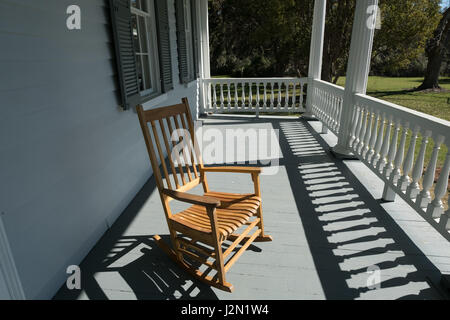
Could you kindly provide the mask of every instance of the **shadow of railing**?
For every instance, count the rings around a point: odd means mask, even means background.
[[[329,147],[316,131],[305,121],[280,121],[272,121],[272,127],[280,131],[280,145],[284,158],[281,164],[285,166],[289,177],[290,187],[293,192],[298,210],[312,255],[326,298],[331,299],[351,299],[366,298],[401,299],[442,298],[431,284],[430,277],[439,277],[439,271],[428,259],[365,188],[342,161],[335,158],[329,153]],[[374,272],[380,276],[378,282]]]
[[[252,119],[251,121],[270,123],[273,128],[278,129],[282,155],[279,165],[285,167],[305,235],[325,297],[329,299],[355,299],[362,298],[409,299],[442,298],[432,286],[430,277],[439,277],[439,271],[428,259],[359,181],[342,161],[334,158],[329,151],[329,147],[308,123],[302,120],[287,120]],[[157,247],[151,235],[139,236],[134,235],[124,236],[126,231],[156,188],[153,177],[147,183],[112,227],[104,236],[81,264],[83,292],[62,287],[54,299],[184,299],[219,299],[214,291],[208,286],[194,279],[175,264]],[[373,290],[367,285],[374,266],[380,273],[379,290]],[[107,283],[116,283],[109,291]],[[127,288],[123,291],[117,291],[118,287]],[[249,249],[260,251],[257,247]],[[168,242],[168,236],[162,236]]]

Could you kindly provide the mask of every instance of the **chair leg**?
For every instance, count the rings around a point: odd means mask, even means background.
[[[258,242],[262,242],[271,241],[273,240],[271,236],[267,235],[265,235],[264,231],[264,227],[262,209],[262,205],[261,203],[257,211],[257,216],[260,220],[258,226],[261,231],[261,234],[253,241]],[[255,190],[255,194],[256,196],[261,197],[261,193],[260,182],[259,174],[252,174],[252,179],[254,183]]]
[[[208,216],[210,217],[212,230],[212,239],[214,244],[215,252],[216,265],[217,271],[217,276],[219,283],[224,284],[226,283],[225,275],[224,262],[221,237],[219,231],[217,227],[218,225],[216,213],[216,208],[207,208]]]
[[[214,241],[215,252],[216,256],[217,278],[221,284],[225,284],[226,283],[226,279],[224,265],[224,261],[222,247],[220,242],[218,241]]]
[[[262,209],[261,205],[260,205],[257,212],[257,215],[260,220],[260,221],[258,224],[259,229],[261,230],[261,234],[253,241],[257,242],[264,242],[273,241],[273,239],[270,235],[266,235],[264,232],[264,227],[263,218]]]
[[[173,248],[177,258],[182,262],[183,260],[183,256],[179,249],[180,249],[180,244],[177,238],[176,230],[175,232],[171,227],[170,234],[171,240]]]

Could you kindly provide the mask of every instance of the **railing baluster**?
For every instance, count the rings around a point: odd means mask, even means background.
[[[212,96],[212,92],[211,87],[212,85],[209,81],[206,86],[206,91],[207,99],[206,103],[209,110],[210,112],[213,109],[212,102],[213,104],[212,99],[211,94]]]
[[[383,137],[386,123],[385,116],[385,114],[380,114],[380,125],[378,131],[376,143],[375,142],[374,154],[372,158],[371,163],[373,168],[376,168],[378,162],[380,158],[380,153],[383,141]]]
[[[246,101],[245,86],[245,82],[242,82],[242,93],[241,91],[242,98],[241,109],[244,110],[246,106]]]
[[[215,113],[217,110],[217,99],[216,84],[213,84],[213,109]]]
[[[402,191],[405,191],[407,187],[411,181],[409,174],[411,171],[414,163],[415,147],[418,134],[419,127],[415,125],[414,131],[413,129],[411,139],[410,141],[408,150],[403,166],[403,174],[399,181],[399,186]]]
[[[249,89],[248,106],[249,110],[252,110],[253,106],[253,100],[252,87],[253,83],[251,82],[248,83]]]
[[[326,119],[326,123],[327,127],[329,127],[331,122],[331,94],[327,92],[325,96],[325,105],[326,105],[325,109]]]
[[[393,136],[391,141],[389,150],[387,158],[387,163],[385,167],[384,168],[383,175],[387,178],[389,178],[391,173],[394,168],[394,166],[393,161],[394,161],[397,150],[397,146],[398,136],[400,128],[400,122],[399,120],[395,122],[395,124],[393,132]]]
[[[393,124],[392,122],[392,118],[391,118],[387,120],[383,143],[381,148],[380,157],[380,158],[377,165],[377,170],[381,173],[387,163],[386,157],[388,153],[390,140],[391,130]]]
[[[368,110],[368,122],[365,136],[364,137],[364,144],[361,150],[361,155],[364,159],[365,158],[370,149],[370,143],[372,131],[372,128],[374,120],[374,114],[369,108]]]
[[[290,101],[289,88],[290,84],[287,82],[283,82],[285,90],[285,99],[283,108],[287,111],[289,107],[289,99]]]
[[[394,169],[391,174],[390,179],[393,184],[396,185],[399,178],[400,178],[401,174],[401,166],[403,162],[404,157],[404,153],[407,135],[409,127],[409,123],[406,123],[404,127],[403,126],[403,130],[399,146],[398,147],[394,161]]]
[[[445,164],[440,173],[439,179],[436,184],[434,192],[435,196],[434,200],[429,204],[426,213],[433,218],[439,218],[443,214],[444,210],[442,199],[445,195],[447,191],[449,174],[450,172],[450,152],[448,152],[446,156]]]
[[[434,180],[438,156],[439,150],[440,152],[440,147],[443,141],[443,136],[439,136],[433,141],[435,142],[431,158],[426,171],[425,175],[423,179],[423,187],[421,192],[420,192],[416,202],[419,206],[419,207],[423,208],[427,207],[431,200],[430,189],[432,187]]]
[[[428,139],[432,132],[426,131],[422,139],[421,147],[413,169],[412,180],[411,184],[407,187],[407,195],[412,199],[416,199],[420,189],[419,181],[422,176],[423,172],[424,161],[426,152],[426,148],[428,143]]]
[[[256,108],[255,113],[256,111],[256,117],[259,117],[260,101],[260,84],[258,81],[256,84]]]
[[[378,111],[377,110],[376,114],[373,114],[373,122],[371,130],[370,140],[368,146],[368,152],[366,153],[365,160],[370,164],[373,157],[375,153],[375,146],[376,140],[378,136],[377,134],[378,132],[378,124],[380,119],[380,115]]]
[[[365,107],[364,110],[364,115],[362,119],[363,120],[362,125],[361,131],[359,135],[359,143],[356,148],[356,150],[357,154],[361,154],[361,151],[364,146],[364,142],[365,136],[367,130],[368,120],[369,115],[370,117],[369,111],[367,107]]]
[[[292,84],[293,84],[292,102],[292,109],[295,110],[297,109],[296,104],[296,88],[297,84],[295,80],[294,80]]]
[[[273,82],[270,83],[271,87],[271,99],[270,110],[273,111],[274,109],[275,94],[275,90],[274,87],[275,83]]]
[[[402,151],[397,152],[397,146],[398,136],[401,126],[400,119],[395,124],[393,137],[391,141],[389,150],[387,163],[384,169],[383,174],[385,178],[389,181],[385,183],[382,199],[386,201],[394,201],[396,195],[395,191],[391,188],[390,183],[395,176],[395,171],[396,165],[394,163],[397,158],[397,154]]]
[[[336,102],[334,94],[331,94],[330,97],[330,119],[329,126],[330,128],[334,128],[335,118],[335,104]]]
[[[235,111],[239,110],[239,93],[238,95],[239,88],[239,84],[240,83],[236,82],[234,84],[235,91],[234,94],[234,108],[237,110]]]
[[[354,108],[354,113],[351,131],[351,136],[349,144],[349,146],[353,148],[353,146],[356,142],[358,129],[360,121],[360,117],[362,116],[361,111],[361,109],[359,105],[355,105]]]
[[[230,111],[231,107],[231,84],[230,80],[227,84],[227,88],[228,90],[227,95],[228,105],[227,103],[228,107],[228,111]]]
[[[219,83],[220,89],[220,110],[223,111],[224,111],[224,97],[223,88],[224,84],[222,82],[220,85]]]
[[[301,110],[304,110],[303,104],[304,102],[304,96],[303,98],[304,92],[304,83],[303,85],[300,81],[300,95],[299,106]]]
[[[328,111],[329,105],[329,97],[328,93],[324,93],[323,96],[323,111],[324,111],[322,124],[322,128],[321,133],[323,134],[327,134],[328,132],[328,128],[327,128],[329,121],[329,109]]]
[[[263,83],[264,87],[263,105],[263,111],[266,111],[267,109],[267,85],[268,85],[267,83]]]
[[[355,133],[355,138],[352,144],[352,147],[354,151],[356,151],[360,141],[360,134],[362,130],[364,115],[365,117],[365,111],[363,106],[359,106],[357,107],[358,117],[358,122]]]
[[[281,92],[281,82],[278,82],[278,93],[277,104],[277,108],[278,110],[281,109],[281,97],[282,99]]]
[[[339,97],[337,95],[335,98],[335,109],[334,120],[334,124],[333,129],[336,131],[338,131],[339,121],[340,108],[340,104],[341,102]]]

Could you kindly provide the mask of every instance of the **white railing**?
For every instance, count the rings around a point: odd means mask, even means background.
[[[384,200],[392,201],[398,194],[450,241],[450,210],[444,212],[443,199],[448,197],[448,181],[450,170],[450,154],[448,150],[450,138],[450,122],[362,94],[354,94],[353,101],[352,127],[350,133],[350,146],[355,155],[385,182]],[[206,103],[204,112],[219,113],[253,113],[258,116],[260,112],[277,113],[281,112],[300,113],[305,112],[307,78],[214,78],[202,80],[203,90],[206,94]],[[320,80],[314,80],[310,90],[313,94],[309,99],[312,113],[323,123],[324,132],[329,129],[338,136],[344,98],[345,88]]]
[[[385,182],[384,199],[392,201],[395,195],[399,195],[450,241],[450,216],[449,211],[445,212],[442,200],[448,195],[448,182],[450,167],[450,154],[448,150],[450,138],[450,122],[418,112],[375,98],[360,94],[356,94],[354,98],[353,124],[350,143],[353,152],[374,172]],[[436,181],[438,163],[440,167],[439,177]]]
[[[313,97],[311,100],[311,110],[318,119],[329,129],[335,134],[337,135],[339,131],[340,118],[344,96],[345,88],[320,80],[314,80],[313,91]]]
[[[307,82],[307,78],[211,78],[209,79],[203,79],[203,91],[207,96],[207,101],[205,109],[203,111],[207,113],[241,113],[245,112],[254,113],[258,116],[260,112],[275,113],[300,113],[305,111],[305,86]]]

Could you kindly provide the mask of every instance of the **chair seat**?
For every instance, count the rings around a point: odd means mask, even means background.
[[[221,205],[216,210],[219,233],[225,238],[234,232],[247,222],[249,221],[252,216],[256,215],[258,209],[261,203],[261,199],[253,194],[243,194],[212,192],[208,192],[203,195],[210,197],[213,197],[221,201]],[[171,219],[178,223],[201,232],[208,233],[212,232],[210,220],[204,206],[194,205],[185,210],[172,216]]]

